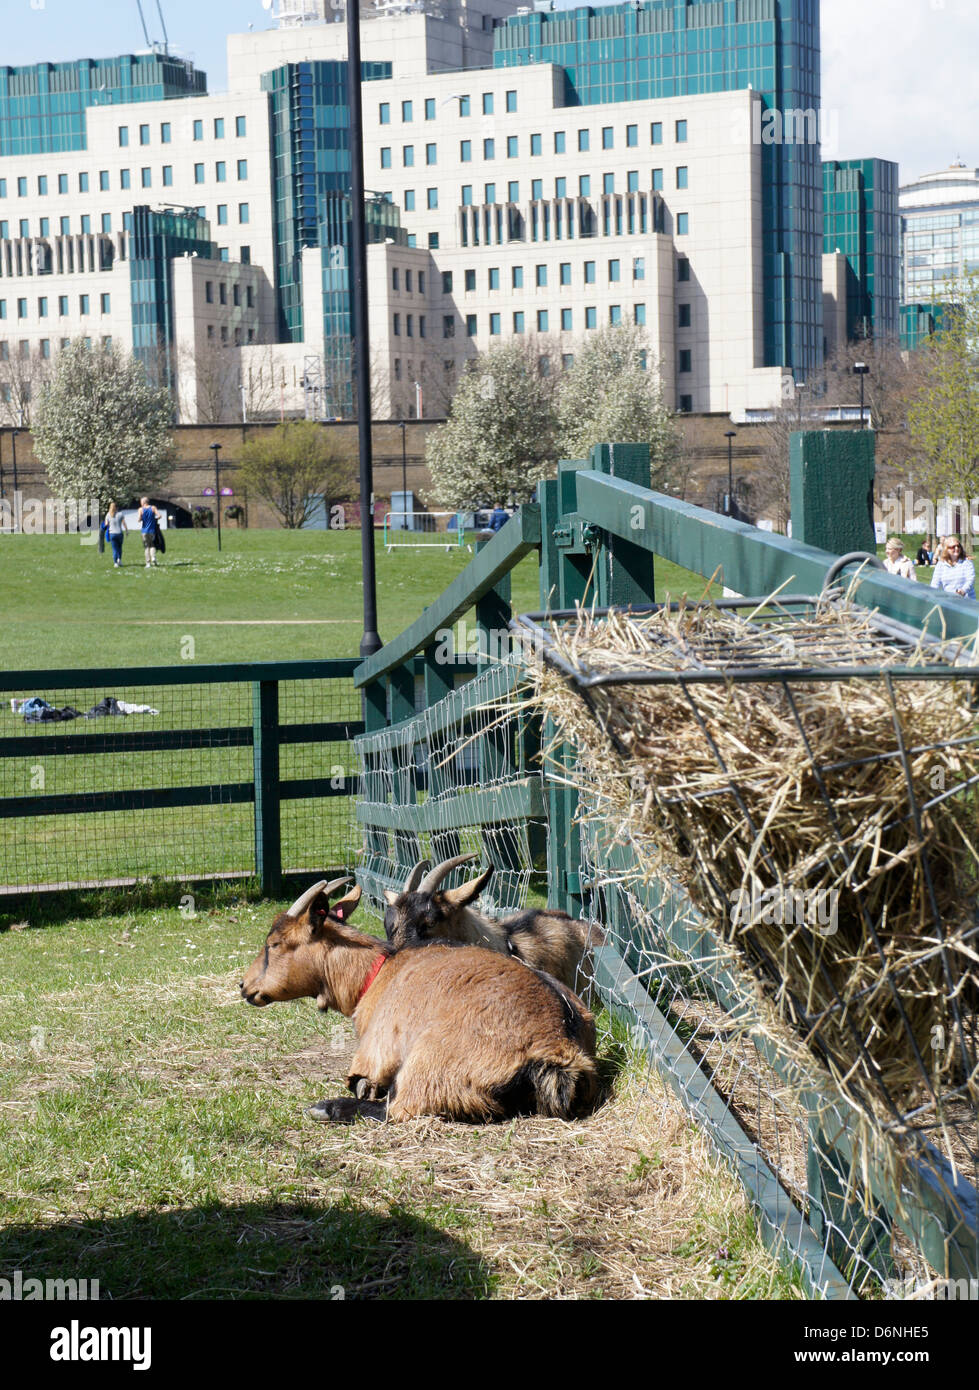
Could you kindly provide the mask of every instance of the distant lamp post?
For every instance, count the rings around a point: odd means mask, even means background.
[[[803,393],[807,390],[807,386],[805,382],[798,382],[795,386],[795,390],[798,403],[798,426],[801,431],[802,425]]]
[[[16,448],[16,440],[21,432],[19,429],[14,429],[11,434],[12,458],[13,486],[15,497],[18,490],[18,478]]]
[[[2,453],[2,432],[0,432],[0,500],[3,500],[5,496],[4,485],[4,479]]]
[[[865,378],[869,371],[868,365],[862,362],[856,362],[853,367],[853,372],[859,376],[860,382],[860,429],[866,428],[866,424],[864,411],[865,391]]]
[[[220,467],[220,457],[221,443],[214,442],[210,447],[214,454],[215,478],[215,499],[217,515],[217,532],[218,550],[221,551],[222,547],[221,524],[221,496],[219,471]]]
[[[733,440],[736,436],[736,431],[730,430],[725,433],[728,444],[728,488],[726,514],[729,517],[733,517]]]
[[[402,436],[402,497],[403,519],[403,529],[409,529],[407,525],[407,494],[406,471],[406,430],[407,422],[402,418],[400,425]]]

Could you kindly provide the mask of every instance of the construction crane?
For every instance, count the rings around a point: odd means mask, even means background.
[[[169,41],[164,17],[160,0],[155,0],[163,35],[162,41],[151,40],[145,18],[141,0],[136,0],[137,7],[147,46],[155,53],[169,54]]]

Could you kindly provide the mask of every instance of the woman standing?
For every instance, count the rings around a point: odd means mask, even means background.
[[[117,505],[114,501],[109,504],[106,520],[106,532],[112,552],[114,567],[121,567],[124,535],[127,529],[123,517],[118,511]]]
[[[948,545],[940,555],[930,586],[966,598],[975,599],[975,568],[972,559],[966,557],[958,536],[951,536],[947,538]]]

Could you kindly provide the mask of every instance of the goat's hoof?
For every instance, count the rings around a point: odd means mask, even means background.
[[[377,1101],[385,1098],[388,1090],[387,1086],[373,1084],[367,1077],[358,1077],[349,1083],[355,1095],[358,1100]]]
[[[315,1120],[325,1122],[351,1123],[357,1118],[360,1111],[360,1103],[357,1099],[345,1097],[322,1100],[309,1108],[308,1113]]]

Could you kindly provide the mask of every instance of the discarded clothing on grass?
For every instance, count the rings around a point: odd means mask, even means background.
[[[104,697],[101,701],[85,714],[85,718],[98,718],[110,716],[123,716],[133,714],[143,714],[158,715],[159,711],[147,705],[140,705],[118,700],[114,697]]]
[[[125,716],[133,714],[143,714],[158,715],[160,711],[148,705],[140,705],[118,700],[114,697],[105,697],[88,711],[83,714],[69,705],[60,709],[54,707],[41,697],[31,697],[20,704],[18,711],[26,722],[51,722],[72,720],[82,717],[93,719],[114,716]]]

